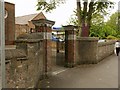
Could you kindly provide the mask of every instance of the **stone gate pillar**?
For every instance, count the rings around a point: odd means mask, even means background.
[[[51,27],[53,26],[55,22],[53,21],[48,20],[44,19],[40,19],[38,20],[34,20],[32,21],[35,26],[36,30],[36,32],[42,34],[43,36],[43,40],[44,38],[43,42],[44,46],[43,44],[44,48],[43,47],[44,51],[43,49],[44,53],[43,51],[44,55],[43,53],[44,62],[44,68],[43,66],[45,74],[45,75],[49,73],[51,70],[51,57],[52,53],[51,44],[52,35],[52,31]]]
[[[67,26],[63,26],[65,31],[65,66],[68,67],[74,67],[74,66],[76,63],[76,28],[78,27],[70,25],[69,25]]]

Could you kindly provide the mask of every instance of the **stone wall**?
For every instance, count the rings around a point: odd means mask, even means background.
[[[16,49],[14,49],[6,50],[6,68],[7,86],[9,88],[33,88],[37,86],[39,80],[45,78],[42,76],[46,76],[46,74],[50,74],[50,69],[48,68],[52,66],[52,64],[48,62],[50,62],[52,61],[50,56],[47,57],[46,55],[52,52],[45,51],[47,50],[44,41],[43,37],[40,33],[38,34],[32,33],[34,34],[28,34],[19,36],[16,41]],[[75,50],[74,54],[76,54],[74,59],[77,59],[73,61],[76,64],[93,64],[97,63],[103,59],[104,58],[112,54],[114,49],[114,45],[115,41],[110,41],[98,43],[99,38],[83,37],[81,38],[77,38],[76,41],[75,46],[77,47],[72,50]],[[49,61],[45,58],[50,58],[50,60]],[[50,43],[48,43],[47,46],[50,45]]]
[[[6,51],[6,61],[9,61],[6,64],[7,86],[9,88],[33,88],[37,86],[38,82],[42,77],[43,79],[44,70],[45,72],[44,68],[44,64],[43,57],[44,59],[43,53],[44,55],[43,46],[43,41],[42,39],[37,39],[37,38],[30,39],[31,37],[28,39],[29,38],[25,39],[17,39],[16,42],[16,49],[11,51],[10,50]],[[37,35],[35,35],[36,37],[37,37]],[[39,35],[38,36],[39,38],[40,38]],[[12,56],[14,57],[11,57]]]
[[[23,86],[24,88],[26,77],[25,78],[26,74],[25,76],[27,70],[25,69],[26,65],[27,58],[26,57],[26,53],[25,55],[24,51],[17,49],[10,49],[5,51],[6,66],[6,81],[7,81],[6,85],[7,83],[6,87],[9,88],[15,88],[20,87],[19,85],[21,85],[22,88]]]
[[[112,54],[113,54],[115,41],[100,42],[98,43],[99,38],[89,37],[80,37],[82,38],[77,38],[76,42],[77,41],[76,53],[77,51],[76,55],[77,53],[77,57],[76,60],[77,58],[77,63],[80,64],[95,64],[107,57]]]
[[[77,48],[76,46],[77,50],[77,55],[78,53],[77,57],[78,56],[77,58],[78,64],[84,64],[97,63],[97,57],[96,59],[97,52],[97,48],[98,38],[94,38],[88,37],[90,38],[86,37],[80,37],[82,38],[77,38]]]
[[[108,41],[106,42],[102,42],[98,43],[98,47],[97,56],[97,60],[99,61],[112,54],[113,54],[114,50],[115,41]]]

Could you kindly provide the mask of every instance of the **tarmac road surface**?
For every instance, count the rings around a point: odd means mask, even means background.
[[[63,68],[62,70],[56,71],[58,73],[53,72],[54,74],[50,78],[39,82],[39,87],[37,88],[118,88],[118,58],[117,56],[113,54],[102,61],[100,63],[92,65],[80,65],[76,67],[68,69]]]

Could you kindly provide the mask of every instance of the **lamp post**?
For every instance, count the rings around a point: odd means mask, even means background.
[[[5,16],[4,7],[4,0],[0,0],[0,54],[1,68],[1,73],[0,71],[1,77],[1,85],[0,90],[2,88],[6,88],[5,85],[6,81],[5,80],[5,30],[4,17],[5,19],[4,14]]]

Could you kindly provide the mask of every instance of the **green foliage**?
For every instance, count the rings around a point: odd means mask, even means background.
[[[104,15],[102,15],[98,13],[99,14],[94,14],[92,15],[92,19],[91,22],[92,20],[92,25],[99,25],[103,23],[104,23]]]
[[[118,30],[118,12],[115,12],[115,13],[111,15],[109,20],[108,20],[106,24],[115,30]]]
[[[93,37],[98,37],[102,39],[103,38],[105,38],[105,34],[103,29],[105,28],[103,28],[104,24],[95,24],[97,25],[92,25],[90,29],[90,35],[88,36]]]
[[[101,14],[105,15],[109,13],[107,13],[108,9],[115,7],[114,6],[114,2],[110,2],[109,0],[97,0],[94,4],[94,13],[92,14],[99,14],[103,15]]]
[[[115,30],[108,25],[104,25],[103,30],[105,34],[106,32],[106,36],[111,35],[116,36],[116,34],[117,34]]]
[[[90,35],[91,37],[95,37],[104,38],[104,39],[110,35],[116,37],[117,33],[114,29],[109,26],[105,24],[100,24],[102,25],[92,25],[90,29]],[[93,33],[94,33],[94,34],[93,35]]]
[[[118,36],[116,37],[120,39],[120,35],[116,35]]]
[[[57,9],[55,8],[61,4],[64,4],[65,2],[65,0],[38,0],[37,6],[37,10],[44,10],[46,12],[50,12],[54,9]]]
[[[114,34],[113,36],[117,37],[118,39],[120,35],[119,25],[118,18],[118,14],[120,13],[116,12],[115,13],[111,15],[109,20],[108,20],[106,24],[111,28]]]
[[[81,27],[83,27],[82,25],[86,24],[88,27],[88,33],[89,31],[91,32],[90,36],[92,36],[105,37],[109,35],[108,31],[106,29],[104,30],[100,30],[101,26],[100,24],[101,23],[103,23],[103,16],[107,14],[108,14],[107,11],[109,9],[113,7],[114,3],[109,1],[110,0],[103,0],[105,1],[101,0],[103,1],[99,0],[91,0],[89,3],[88,0],[76,0],[77,8],[74,12],[75,12],[75,16],[78,16],[74,18],[74,17],[71,18],[69,24],[72,24],[80,26],[78,33],[80,36],[80,32],[81,30],[83,31]],[[37,10],[43,10],[47,12],[50,12],[51,11],[61,4],[66,3],[64,2],[68,0],[49,0],[49,2],[46,0],[38,0],[37,8],[38,6]],[[93,26],[96,24],[98,26],[99,24],[100,26],[100,27],[97,27],[97,29],[96,28],[96,26]],[[105,36],[103,33],[105,30]],[[94,31],[93,28],[95,28],[96,30]],[[108,26],[107,28],[110,30],[110,29]],[[92,25],[92,29],[91,27]],[[114,33],[113,31],[112,33]]]
[[[78,20],[76,16],[75,15],[71,15],[71,16],[68,22],[67,21],[68,25],[73,25],[78,26]]]
[[[110,35],[105,38],[107,39],[118,39],[114,36]]]
[[[118,38],[120,38],[120,31],[118,25],[119,27],[118,20],[118,13],[117,12],[111,15],[109,20],[106,22],[104,22],[104,17],[102,15],[98,14],[97,15],[93,15],[92,20],[92,24],[90,28],[90,35],[88,36],[93,37],[98,37],[102,39],[106,39],[107,37],[110,38],[107,36],[112,36]],[[72,24],[77,25],[76,22],[77,24],[77,19],[75,18],[74,20],[72,17],[71,22]],[[72,22],[73,21],[75,22]]]

